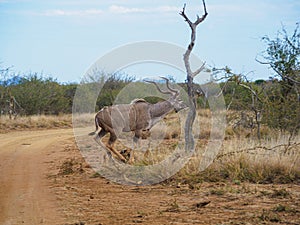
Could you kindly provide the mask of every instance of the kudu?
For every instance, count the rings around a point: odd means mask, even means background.
[[[151,128],[168,114],[174,110],[177,112],[187,107],[187,106],[179,97],[180,91],[170,87],[168,78],[161,77],[165,80],[168,91],[162,91],[156,82],[152,81],[145,81],[155,85],[159,92],[172,95],[167,100],[152,104],[143,99],[135,99],[129,104],[122,104],[103,107],[95,116],[95,122],[96,130],[89,135],[94,135],[100,126],[101,129],[98,133],[95,139],[101,146],[105,147],[100,139],[110,132],[110,137],[106,147],[113,153],[118,156],[121,161],[126,162],[127,160],[122,154],[113,147],[114,144],[117,139],[117,135],[121,132],[134,132],[133,142],[137,143],[144,131],[148,132]],[[132,150],[129,161],[133,160],[133,152]],[[110,152],[108,151],[109,155],[111,156]]]

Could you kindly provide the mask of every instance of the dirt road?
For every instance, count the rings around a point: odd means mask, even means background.
[[[14,132],[0,135],[0,184],[0,224],[8,225],[23,224],[49,224],[62,223],[63,217],[57,209],[55,196],[51,192],[49,186],[49,182],[46,178],[47,174],[47,164],[51,159],[51,153],[55,144],[61,140],[69,139],[72,135],[72,129],[67,130],[38,131],[18,132]]]
[[[300,200],[300,186],[296,184],[268,184],[268,185],[226,182],[201,182],[192,185],[180,181],[141,187],[119,185],[100,177],[84,161],[74,142],[72,130],[28,131],[0,134],[0,225],[17,225],[21,224],[32,225],[40,224],[59,225],[72,225],[149,224],[276,224],[300,224],[299,216]]]

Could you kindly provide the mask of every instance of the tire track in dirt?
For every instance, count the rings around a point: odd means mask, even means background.
[[[14,132],[0,135],[0,220],[0,224],[8,225],[21,224],[62,224],[64,220],[63,216],[59,212],[54,194],[51,193],[48,182],[46,177],[49,158],[52,150],[51,146],[61,140],[70,138],[73,134],[71,129],[66,130],[58,130],[19,132]]]

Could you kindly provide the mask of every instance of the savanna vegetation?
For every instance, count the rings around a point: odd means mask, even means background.
[[[197,157],[182,171],[173,180],[181,179],[194,185],[203,180],[213,181],[230,180],[238,183],[244,181],[259,183],[269,183],[276,182],[280,183],[299,182],[300,178],[299,158],[300,150],[299,134],[300,122],[300,39],[299,24],[291,35],[283,28],[274,39],[265,36],[263,40],[266,44],[266,50],[257,61],[264,64],[272,69],[274,75],[266,80],[249,81],[246,75],[233,72],[229,67],[211,69],[214,78],[221,87],[222,93],[206,92],[206,87],[212,88],[214,84],[203,84],[197,100],[200,119],[205,125],[198,138],[199,148],[207,143],[210,133],[210,118],[209,105],[206,100],[209,94],[217,96],[223,94],[227,109],[227,121],[228,125],[222,149],[215,161],[208,169],[200,173],[197,168]],[[0,125],[1,131],[29,129],[42,129],[62,127],[71,127],[71,117],[73,100],[78,84],[74,83],[60,83],[56,79],[35,73],[25,74],[16,74],[9,68],[1,68],[0,73]],[[87,82],[92,86],[105,77],[109,77],[99,94],[96,104],[96,110],[108,105],[112,105],[117,95],[127,84],[134,82],[135,78],[122,74],[108,75],[98,71],[96,75]],[[176,139],[179,135],[179,130],[173,127],[164,135],[170,146],[176,144]],[[155,150],[149,158],[141,158],[139,164],[152,164],[160,160],[161,155],[155,156]],[[147,100],[153,103],[159,99],[150,97]],[[178,84],[186,90],[186,83]],[[85,96],[84,99],[88,99],[92,96]],[[162,152],[168,153],[168,148]]]

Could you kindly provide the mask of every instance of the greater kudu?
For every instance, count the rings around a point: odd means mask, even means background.
[[[106,147],[112,152],[117,155],[119,159],[125,162],[127,161],[123,155],[118,151],[114,149],[113,145],[117,139],[117,135],[121,132],[134,132],[133,141],[136,143],[140,138],[143,131],[149,132],[149,130],[169,113],[174,110],[177,112],[187,107],[187,106],[179,97],[180,91],[170,87],[168,78],[161,77],[165,80],[168,91],[162,91],[156,82],[152,81],[146,81],[155,85],[159,92],[172,95],[167,100],[152,104],[143,99],[135,99],[129,104],[122,104],[104,107],[95,115],[95,122],[96,130],[89,135],[94,135],[100,126],[101,129],[98,133],[95,139],[101,146],[105,147],[100,139],[110,132],[110,137]],[[133,158],[133,151],[130,155],[130,162]]]

